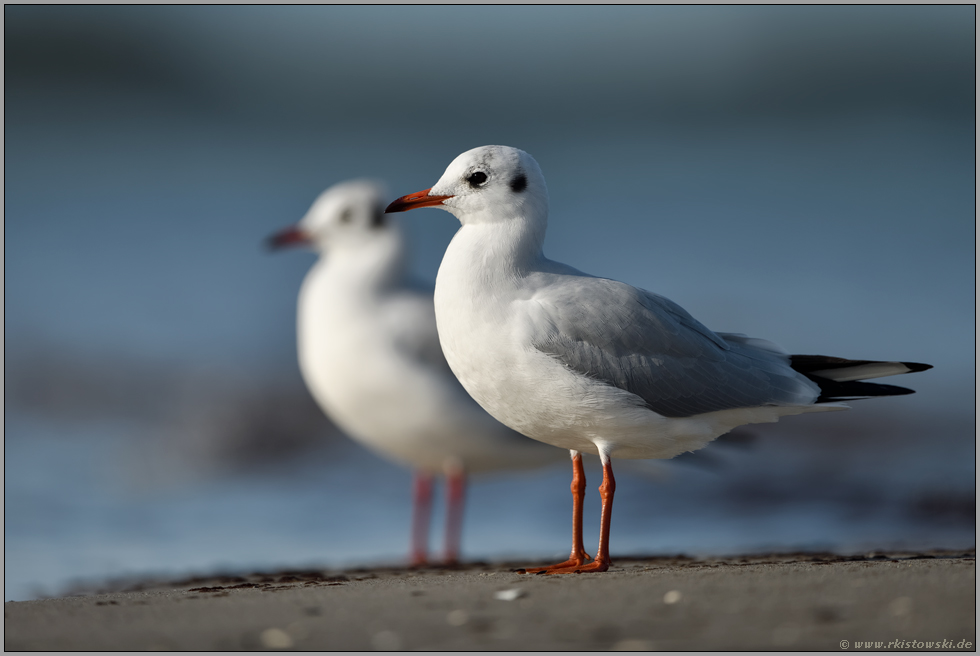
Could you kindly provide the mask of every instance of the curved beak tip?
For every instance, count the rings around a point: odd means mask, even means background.
[[[384,213],[394,213],[402,211],[406,209],[403,204],[402,198],[398,198],[390,203],[385,209]]]

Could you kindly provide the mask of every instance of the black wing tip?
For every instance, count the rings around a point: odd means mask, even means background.
[[[893,385],[855,381],[840,382],[832,381],[815,376],[807,376],[821,387],[821,394],[815,403],[823,403],[855,400],[885,396],[896,396],[914,394],[915,390]]]
[[[814,371],[853,367],[871,364],[883,364],[891,361],[852,360],[840,357],[802,354],[795,354],[790,356],[791,367],[800,373],[806,375]],[[932,369],[934,365],[912,362],[897,362],[910,370],[904,373],[913,373]]]

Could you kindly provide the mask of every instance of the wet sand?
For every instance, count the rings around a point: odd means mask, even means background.
[[[523,564],[468,564],[452,569],[375,568],[340,571],[311,571],[208,577],[179,581],[130,583],[92,594],[5,604],[5,650],[229,650],[254,649],[345,650],[690,650],[753,649],[832,650],[867,651],[865,641],[880,642],[869,650],[957,648],[975,650],[975,551],[914,553],[890,552],[853,557],[824,554],[797,554],[701,559],[679,557],[619,558],[608,573],[552,576],[528,575],[512,571]]]

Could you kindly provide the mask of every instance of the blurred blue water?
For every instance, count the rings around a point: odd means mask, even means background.
[[[147,428],[131,423],[66,427],[48,422],[8,417],[6,424],[5,495],[5,599],[22,600],[96,586],[110,578],[402,563],[407,552],[410,514],[410,474],[348,443],[314,451],[263,472],[168,479],[158,472],[160,453],[136,436]],[[968,548],[975,545],[972,445],[956,437],[966,426],[952,426],[952,435],[933,431],[931,455],[923,456],[919,435],[929,427],[915,426],[904,433],[885,421],[888,436],[876,443],[826,444],[826,435],[849,425],[847,417],[800,436],[798,426],[764,431],[761,441],[746,450],[714,445],[715,465],[618,461],[612,556],[634,554],[729,555],[773,550],[822,549],[846,553],[893,548]],[[466,559],[563,559],[570,538],[569,467],[561,465],[542,470],[475,480],[469,490],[463,545]],[[588,547],[598,539],[600,467],[590,456],[584,530]],[[435,555],[442,549],[441,499],[433,519],[432,545]],[[880,422],[881,413],[865,413],[849,421]]]
[[[622,135],[547,141],[536,147],[509,138],[538,156],[548,178],[553,207],[546,253],[587,271],[628,281],[674,298],[710,327],[765,336],[793,351],[835,352],[860,357],[927,360],[936,364],[939,376],[963,380],[971,373],[973,277],[972,148],[962,129],[928,122],[869,117],[799,134],[790,126],[748,127],[722,135]],[[108,347],[168,358],[205,358],[264,366],[288,366],[296,290],[310,257],[266,255],[258,244],[267,233],[299,219],[317,193],[333,181],[372,174],[402,193],[431,185],[457,151],[448,147],[388,152],[395,139],[377,131],[320,147],[296,134],[287,139],[249,144],[257,157],[242,161],[240,140],[253,141],[246,128],[201,142],[190,126],[177,125],[148,135],[111,125],[79,134],[46,126],[9,136],[7,149],[18,166],[7,172],[7,241],[6,330],[14,338],[44,338],[91,350]],[[431,280],[456,224],[450,215],[433,209],[405,220],[415,248],[417,273]],[[58,143],[59,157],[53,162],[44,155],[46,143]],[[146,148],[156,156],[130,164]],[[319,150],[332,155],[318,162]]]
[[[859,403],[851,413],[789,420],[760,432],[763,437],[750,451],[724,450],[722,470],[623,464],[612,553],[731,552],[773,548],[961,547],[974,542],[975,409],[975,7],[936,7],[330,8],[8,7],[5,11],[5,570],[7,599],[57,592],[73,579],[124,574],[397,560],[407,544],[409,474],[335,439],[255,471],[226,471],[205,461],[235,460],[234,448],[208,448],[250,421],[248,399],[226,403],[209,389],[258,379],[288,390],[299,385],[294,338],[295,299],[310,254],[268,255],[259,246],[265,235],[300,218],[319,192],[339,180],[364,176],[384,179],[395,196],[430,187],[457,153],[492,142],[522,147],[537,158],[548,180],[552,210],[545,252],[556,260],[667,295],[713,329],[765,337],[793,352],[928,362],[936,369],[903,380],[917,395]],[[463,548],[471,557],[552,557],[567,549],[567,470],[476,483]],[[418,275],[431,280],[457,224],[448,213],[426,209],[404,217]],[[186,383],[201,371],[212,372],[219,385]]]

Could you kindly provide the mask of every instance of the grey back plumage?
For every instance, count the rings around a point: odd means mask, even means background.
[[[734,334],[715,334],[671,300],[617,281],[578,274],[548,288],[547,296],[534,296],[540,307],[539,320],[547,326],[544,337],[534,341],[535,348],[552,356],[573,371],[637,395],[652,411],[667,417],[684,417],[720,410],[771,405],[808,405],[819,397],[819,387],[790,367],[789,356],[770,343]]]

